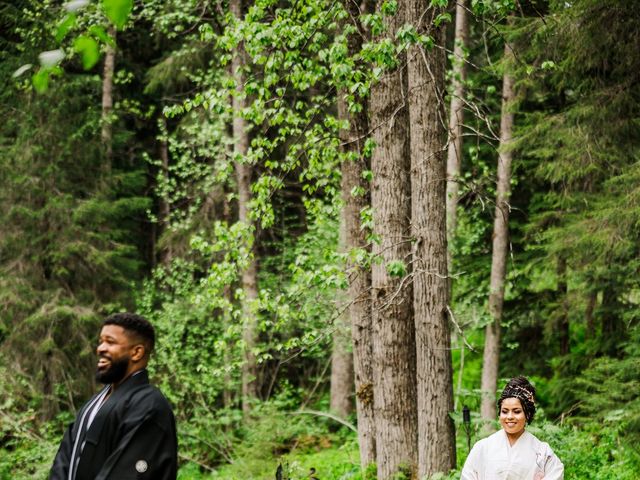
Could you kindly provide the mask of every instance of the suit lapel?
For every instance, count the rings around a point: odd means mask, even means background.
[[[106,422],[115,406],[125,399],[128,394],[137,387],[143,385],[148,384],[148,375],[146,370],[144,370],[128,378],[111,394],[97,414],[87,433],[87,442],[97,444],[102,430]]]
[[[77,479],[94,478],[100,470],[110,454],[113,447],[107,441],[112,439],[108,439],[101,436],[103,431],[108,424],[115,423],[111,414],[116,407],[127,399],[131,392],[144,385],[148,384],[148,373],[144,370],[126,379],[109,397],[104,403],[96,415],[86,434],[84,441],[86,442],[77,468],[78,475]]]

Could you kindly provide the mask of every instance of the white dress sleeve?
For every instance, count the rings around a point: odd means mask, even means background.
[[[481,448],[481,443],[477,442],[471,450],[465,462],[461,475],[460,480],[481,480],[480,473],[482,461]]]
[[[564,467],[562,463],[558,457],[554,454],[550,447],[548,448],[548,453],[549,455],[545,467],[544,476],[544,480],[564,480]]]

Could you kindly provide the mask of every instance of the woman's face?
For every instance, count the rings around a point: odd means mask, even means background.
[[[516,398],[507,398],[502,401],[499,418],[500,423],[507,434],[511,437],[519,437],[525,429],[526,417],[523,409],[520,400]]]

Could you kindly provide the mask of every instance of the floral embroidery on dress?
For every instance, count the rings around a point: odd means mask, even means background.
[[[549,456],[539,452],[536,455],[536,467],[534,475],[533,480],[544,480],[545,471],[546,465],[549,460]]]

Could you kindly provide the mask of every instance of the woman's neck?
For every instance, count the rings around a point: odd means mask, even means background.
[[[522,435],[523,435],[525,431],[524,429],[516,433],[508,433],[505,430],[510,446],[513,446]]]

